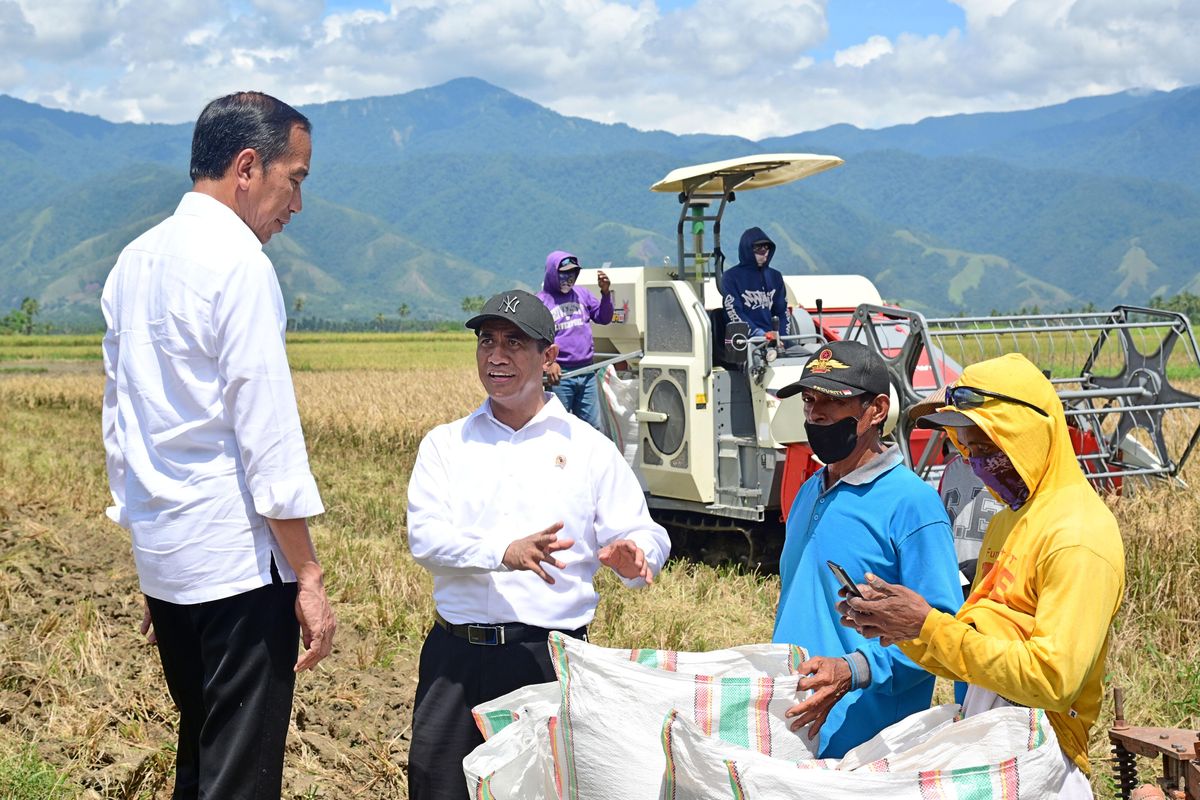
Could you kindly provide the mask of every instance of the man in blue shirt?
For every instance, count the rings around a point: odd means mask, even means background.
[[[802,393],[809,446],[825,465],[801,487],[788,516],[780,567],[781,589],[773,639],[777,642],[799,644],[815,655],[801,666],[800,690],[813,690],[812,696],[788,710],[794,731],[810,724],[809,737],[820,735],[819,757],[840,757],[887,726],[930,706],[935,678],[892,646],[886,647],[841,624],[836,606],[840,584],[826,562],[840,564],[853,580],[862,582],[867,571],[918,590],[934,606],[953,615],[962,602],[957,563],[949,521],[937,493],[904,465],[898,447],[882,442],[882,428],[890,407],[888,372],[881,358],[859,342],[839,341],[824,346],[805,366],[799,381],[779,391],[781,399]]]

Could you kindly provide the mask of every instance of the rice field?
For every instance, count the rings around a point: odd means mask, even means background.
[[[142,609],[126,534],[103,517],[108,494],[98,420],[103,381],[98,357],[100,337],[0,337],[0,370],[18,366],[28,371],[0,373],[0,798],[169,798],[174,715],[154,652],[136,635]],[[409,559],[405,542],[405,491],[417,445],[429,427],[465,414],[481,401],[470,334],[306,334],[290,339],[289,351],[312,464],[328,510],[312,526],[340,623],[336,651],[319,669],[299,677],[285,776],[287,798],[403,798],[416,654],[432,615],[429,577]],[[1200,499],[1194,490],[1159,484],[1112,502],[1126,541],[1129,589],[1115,630],[1107,680],[1126,689],[1126,715],[1133,724],[1200,728]],[[770,639],[779,579],[686,562],[672,562],[651,590],[632,592],[604,573],[599,588],[602,599],[592,638],[602,645],[703,650]],[[1110,704],[1092,738],[1093,784],[1099,798],[1115,798],[1103,732],[1112,720]],[[1196,486],[1200,473],[1193,461],[1182,478]]]

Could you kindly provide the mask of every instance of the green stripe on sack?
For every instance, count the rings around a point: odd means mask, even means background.
[[[490,731],[490,735],[495,735],[516,720],[516,715],[510,710],[503,709],[486,712],[483,716]]]
[[[665,765],[663,783],[660,795],[660,800],[674,800],[676,795],[675,764],[672,742],[672,725],[678,714],[677,710],[673,709],[665,716],[660,735],[660,739],[665,759]]]
[[[1046,731],[1046,727],[1048,724],[1048,718],[1043,710],[1037,708],[1035,723],[1036,728],[1034,736],[1033,746],[1034,750],[1044,744],[1047,738]]]
[[[789,665],[791,674],[798,674],[800,665],[806,660],[802,658],[803,652],[799,646],[793,644],[789,646]]]
[[[659,668],[659,651],[651,649],[640,649],[636,651],[636,663],[653,668]]]
[[[726,767],[730,785],[731,793],[733,800],[745,800],[745,794],[735,762],[727,759],[724,763]]]
[[[485,776],[478,779],[475,794],[474,796],[475,800],[495,800],[495,796],[491,790],[490,781],[495,776],[495,771]]]
[[[571,718],[570,690],[571,686],[570,661],[563,634],[556,631],[551,633],[548,640],[552,659],[556,667],[562,701],[560,708],[558,727],[562,734],[563,749],[562,764],[565,769],[565,793],[567,800],[577,800],[579,795],[577,769],[574,760],[574,748]]]
[[[751,747],[750,740],[751,679],[746,677],[729,677],[719,679],[719,718],[716,735],[723,741],[745,747]]]
[[[942,772],[941,777],[943,782],[954,788],[954,799],[959,800],[1000,800],[1004,796],[996,791],[996,784],[990,763],[980,766],[967,766],[961,769]]]

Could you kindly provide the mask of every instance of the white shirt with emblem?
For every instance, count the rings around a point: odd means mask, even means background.
[[[130,531],[142,591],[151,597],[179,604],[194,604],[236,595],[270,584],[272,555],[284,582],[297,580],[263,518],[304,518],[324,511],[317,487],[310,472],[284,344],[285,308],[273,266],[253,232],[232,210],[206,194],[188,192],[172,215],[126,247],[108,277],[101,298],[107,329],[103,345],[106,380],[103,410],[104,441],[113,503],[107,515]]]
[[[515,431],[492,416],[489,400],[469,416],[431,430],[421,443],[408,488],[408,540],[414,559],[433,574],[435,603],[441,616],[451,623],[519,623],[553,629],[574,629],[591,623],[599,599],[592,580],[600,567],[597,551],[616,540],[629,539],[641,548],[653,573],[659,572],[670,551],[666,531],[651,519],[636,477],[612,442],[588,424],[567,413],[557,397],[547,393],[545,406],[523,428]],[[565,524],[558,537],[574,539],[574,546],[555,555],[565,568],[545,567],[556,583],[548,584],[531,571],[510,571],[501,563],[506,549],[514,541],[540,531],[560,521]],[[643,580],[623,580],[627,586],[641,585]]]

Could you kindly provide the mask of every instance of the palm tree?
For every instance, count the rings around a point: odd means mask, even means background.
[[[34,327],[34,320],[40,308],[38,301],[30,297],[26,297],[21,301],[20,309],[24,316],[22,327],[22,332],[27,335],[31,335]]]

